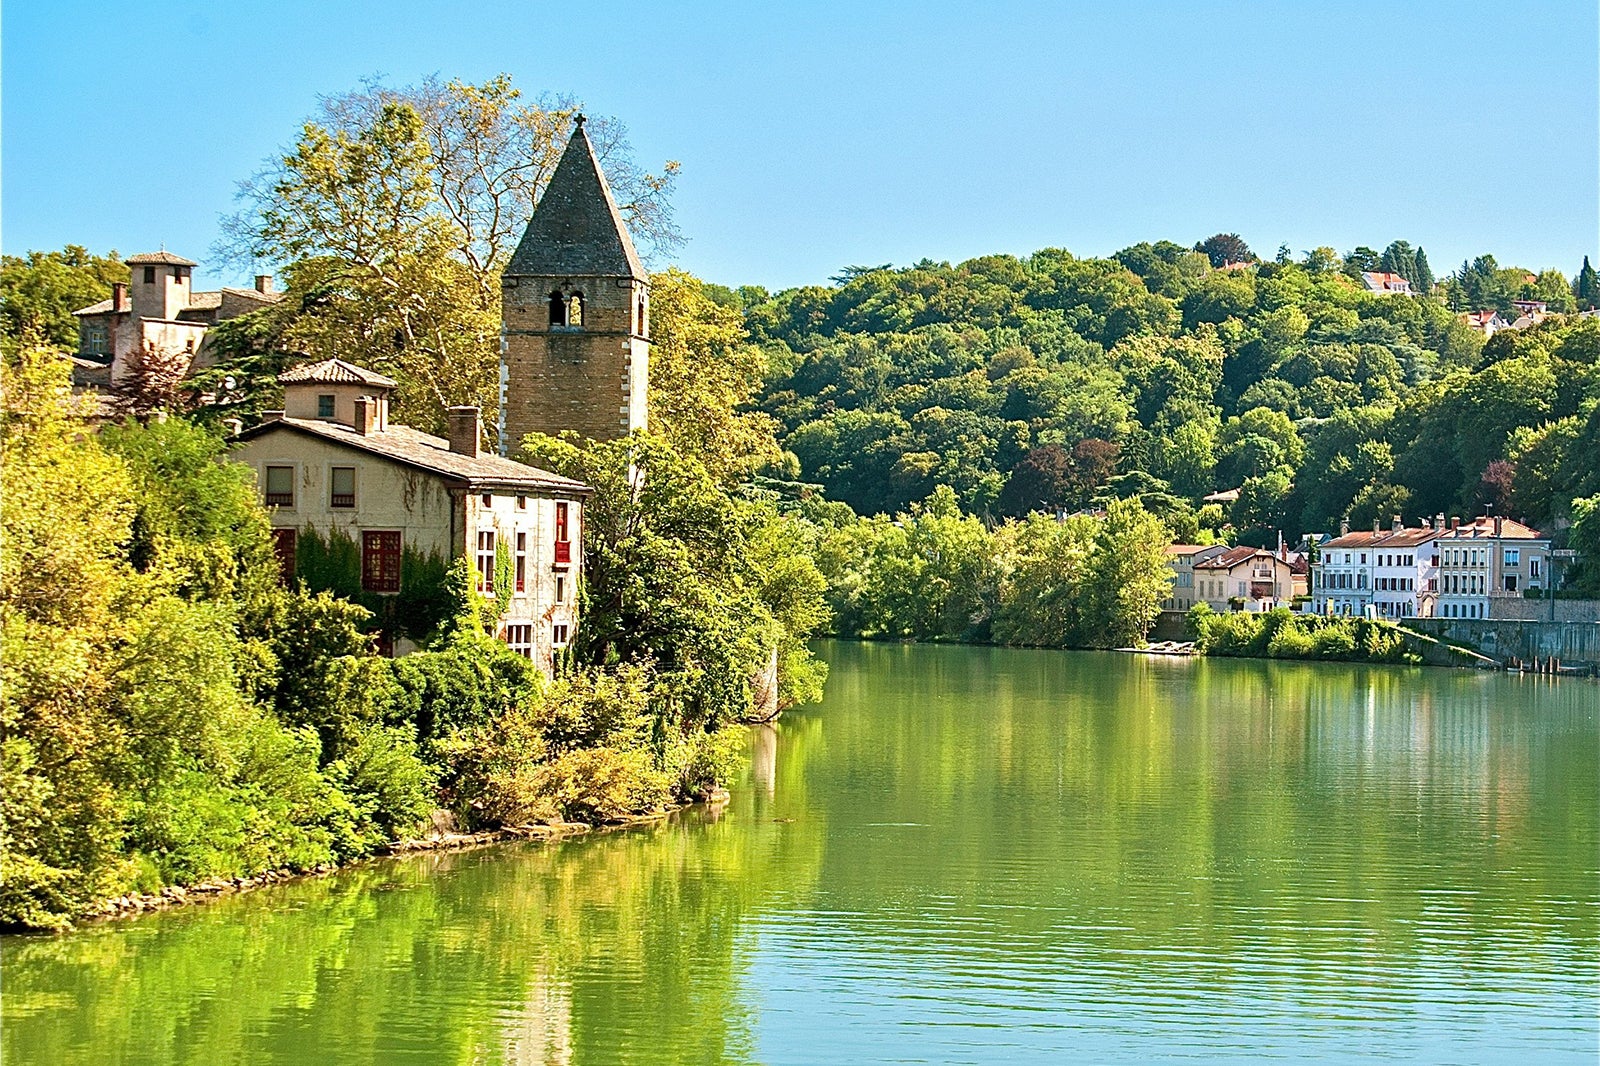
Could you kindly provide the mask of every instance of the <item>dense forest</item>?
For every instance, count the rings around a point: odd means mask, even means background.
[[[1236,236],[1220,235],[1193,248],[1166,241],[1133,245],[1104,260],[1048,248],[1023,259],[995,254],[961,263],[848,269],[825,287],[715,289],[714,296],[739,312],[770,366],[759,407],[779,424],[787,465],[769,472],[779,479],[814,483],[861,514],[901,512],[947,484],[966,512],[993,517],[1096,506],[1111,498],[1139,498],[1185,539],[1207,528],[1256,544],[1373,520],[1493,509],[1545,526],[1566,521],[1573,499],[1600,492],[1600,319],[1573,314],[1596,306],[1600,288],[1587,261],[1572,285],[1557,272],[1502,268],[1488,255],[1462,265],[1427,296],[1367,292],[1361,272],[1382,269],[1425,283],[1433,279],[1423,252],[1403,242],[1341,255],[1328,248],[1258,262]],[[1551,315],[1487,339],[1454,309],[1501,310],[1508,322],[1522,315],[1514,300],[1543,300]],[[1233,488],[1240,498],[1225,509],[1203,507],[1202,496]]]

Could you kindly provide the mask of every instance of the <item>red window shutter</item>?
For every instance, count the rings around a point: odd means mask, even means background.
[[[296,529],[274,529],[272,533],[273,537],[273,547],[279,568],[281,581],[286,584],[292,579],[296,571],[297,533]]]
[[[401,555],[401,534],[397,531],[365,531],[362,535],[362,584],[364,590],[374,592],[398,592],[400,587]]]

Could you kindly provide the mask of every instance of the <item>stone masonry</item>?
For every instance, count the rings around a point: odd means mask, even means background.
[[[526,433],[557,433],[570,429],[595,440],[615,439],[648,424],[648,280],[607,185],[581,118],[503,276],[499,435],[501,454],[514,455]]]

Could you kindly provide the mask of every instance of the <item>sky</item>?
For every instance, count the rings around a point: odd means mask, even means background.
[[[949,260],[1062,246],[1080,255],[1104,255],[1144,239],[1192,243],[1218,231],[1239,232],[1261,256],[1329,244],[1340,251],[1402,239],[1424,246],[1438,275],[1485,251],[1504,264],[1575,273],[1584,255],[1600,257],[1600,6],[1591,0],[1540,3],[1144,2],[1114,3],[668,3],[419,2],[95,3],[84,0],[10,0],[0,15],[0,242],[7,255],[74,244],[129,254],[163,247],[200,261],[199,285],[244,283],[214,262],[219,218],[234,209],[236,184],[291,142],[320,95],[342,93],[374,75],[401,86],[431,74],[479,82],[506,71],[524,91],[566,93],[627,125],[640,164],[682,163],[675,216],[688,241],[672,259],[710,281],[778,287],[823,283],[847,265]]]

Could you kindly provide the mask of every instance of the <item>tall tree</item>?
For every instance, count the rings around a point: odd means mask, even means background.
[[[128,281],[128,270],[114,250],[104,257],[89,253],[83,246],[69,245],[59,252],[28,252],[25,257],[7,256],[0,258],[0,322],[7,337],[17,340],[30,330],[40,339],[59,348],[74,350],[78,347],[78,323],[72,312],[110,296],[112,283]]]
[[[1415,249],[1414,264],[1415,275],[1413,281],[1413,291],[1420,295],[1426,296],[1431,294],[1436,280],[1423,248],[1419,246]]]
[[[1585,256],[1582,266],[1572,286],[1577,305],[1580,310],[1593,310],[1600,306],[1600,274],[1591,266],[1589,257]]]

